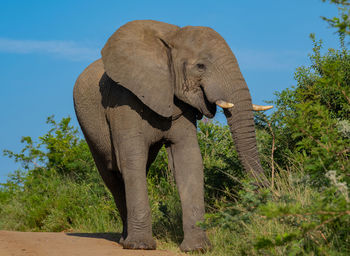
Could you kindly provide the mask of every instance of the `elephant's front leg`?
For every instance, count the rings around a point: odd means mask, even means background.
[[[132,135],[132,131],[118,132],[118,136],[114,143],[116,150],[116,157],[120,166],[125,186],[127,213],[127,237],[123,243],[123,248],[128,249],[156,249],[156,243],[152,236],[152,232],[151,215],[147,191],[146,172],[146,167],[148,155],[148,146],[145,145],[144,138],[140,133],[136,132]]]
[[[188,134],[177,140],[167,148],[170,168],[173,170],[181,201],[183,221],[184,240],[180,246],[181,250],[186,252],[191,251],[204,251],[210,248],[211,245],[204,231],[196,225],[198,221],[203,221],[205,211],[204,206],[204,187],[203,166],[202,159],[195,131],[192,134]]]

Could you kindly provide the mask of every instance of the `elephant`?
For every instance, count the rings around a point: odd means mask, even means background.
[[[91,64],[80,74],[74,86],[73,94],[75,111],[81,128],[101,177],[112,194],[123,223],[123,229],[120,244],[126,249],[156,249],[156,243],[152,236],[151,215],[147,189],[146,174],[160,149],[164,144],[167,150],[169,166],[173,173],[181,201],[184,237],[179,249],[185,252],[194,251],[205,251],[212,247],[204,230],[195,224],[203,220],[205,214],[203,164],[197,137],[197,121],[204,116],[211,118],[215,116],[217,105],[223,108],[242,165],[246,171],[261,181],[265,180],[264,171],[260,162],[257,149],[253,115],[253,110],[270,108],[252,104],[250,92],[241,73],[236,59],[229,46],[219,34],[209,27],[193,26],[181,27],[153,20],[135,20],[127,23],[119,28],[107,41],[101,52],[102,57]]]

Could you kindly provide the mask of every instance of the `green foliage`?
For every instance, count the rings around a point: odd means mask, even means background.
[[[171,175],[168,165],[168,161],[167,154],[165,146],[162,146],[156,158],[153,163],[150,167],[148,171],[148,177],[152,179],[155,182],[161,182],[162,179],[168,180],[171,179]]]
[[[257,141],[263,164],[267,168],[272,170],[270,178],[273,184],[270,190],[256,191],[245,182],[238,194],[234,191],[234,200],[218,204],[217,210],[206,215],[206,220],[202,226],[220,233],[224,232],[232,236],[239,233],[239,244],[233,241],[229,244],[240,255],[348,255],[350,251],[350,204],[349,197],[350,171],[350,142],[349,138],[350,122],[350,55],[341,38],[342,50],[331,49],[325,54],[321,54],[322,42],[316,42],[313,36],[314,48],[310,58],[311,66],[298,68],[295,74],[297,85],[276,94],[277,98],[274,103],[277,109],[270,117],[260,113],[256,114]]]
[[[77,128],[70,126],[70,118],[64,118],[58,123],[54,120],[53,115],[47,119],[46,123],[52,127],[44,136],[39,137],[39,142],[35,143],[31,137],[22,137],[21,141],[24,145],[24,147],[20,153],[15,153],[9,150],[4,150],[4,155],[14,159],[16,162],[20,162],[24,170],[28,171],[31,170],[36,173],[40,173],[44,175],[52,169],[59,174],[64,176],[68,176],[73,179],[79,181],[85,180],[91,176],[91,170],[94,170],[95,166],[87,145],[85,141],[79,138]]]
[[[226,126],[222,126],[207,119],[203,121],[198,122],[198,132],[197,134],[203,160],[205,176],[206,200],[212,202],[226,194],[230,189],[232,195],[232,188],[237,187],[237,191],[240,184],[240,180],[244,175],[241,165],[238,159],[237,153],[234,149],[234,146],[229,128]]]
[[[336,28],[339,34],[348,35],[350,34],[350,10],[349,8],[350,4],[348,0],[329,0],[329,2],[337,5],[338,6],[339,16],[337,17],[330,18],[322,17],[322,19],[326,21],[331,27]],[[323,0],[321,1],[325,2],[328,0]]]
[[[159,180],[155,180],[151,178],[148,179],[148,186],[152,217],[153,225],[152,223],[154,236],[158,238],[158,239],[162,239],[168,242],[172,241],[180,244],[183,238],[182,223],[182,216],[181,205],[179,197],[173,178],[169,174],[168,178],[162,178]]]
[[[258,250],[264,250],[282,246],[286,247],[286,252],[291,255],[304,254],[315,252],[319,255],[328,255],[334,253],[338,254],[350,252],[350,248],[349,244],[350,238],[350,231],[349,227],[350,221],[350,204],[347,187],[344,182],[340,182],[334,171],[329,171],[326,176],[330,179],[332,185],[319,192],[313,191],[310,195],[309,202],[305,204],[299,201],[291,200],[291,196],[287,194],[289,201],[282,197],[275,198],[266,204],[259,205],[258,213],[268,219],[275,219],[280,223],[289,226],[290,232],[272,234],[268,236],[262,236],[257,239],[255,246]],[[304,192],[309,188],[303,187]]]
[[[9,178],[7,182],[0,187],[0,228],[4,229],[46,231],[80,230],[101,231],[120,229],[120,222],[111,195],[104,186],[94,166],[92,158],[85,141],[79,138],[77,130],[70,125],[70,118],[64,118],[58,123],[50,116],[46,122],[52,127],[47,134],[39,138],[39,143],[34,142],[31,137],[22,137],[24,148],[19,154],[5,149],[5,155],[9,156],[22,164],[24,170],[14,172]]]
[[[325,54],[321,54],[322,42],[317,42],[312,34],[314,46],[313,52],[310,56],[310,67],[299,67],[294,75],[298,85],[276,93],[277,99],[273,102],[276,108],[275,112],[268,116],[260,113],[256,113],[256,123],[258,147],[263,165],[267,169],[271,169],[272,189],[257,191],[249,185],[249,181],[243,182],[239,192],[228,190],[226,195],[232,193],[232,197],[226,196],[215,205],[217,210],[207,213],[205,222],[200,225],[219,234],[224,234],[239,239],[238,243],[231,240],[228,245],[217,241],[219,245],[225,248],[229,247],[238,255],[348,255],[350,251],[349,243],[350,237],[350,204],[349,197],[350,171],[350,142],[349,138],[350,124],[350,54],[344,43],[344,36],[340,37],[342,49],[338,50],[330,49]]]
[[[118,217],[111,195],[106,191],[102,191],[97,186],[101,184],[85,183],[78,184],[67,178],[62,177],[52,172],[50,175],[42,176],[33,176],[30,174],[23,177],[23,186],[12,193],[11,198],[0,201],[2,205],[0,227],[3,229],[9,229],[25,231],[50,231],[79,230],[87,230],[99,232],[108,230],[111,231],[116,228],[120,231]],[[6,185],[0,192],[2,194],[7,192]]]
[[[259,205],[263,204],[269,201],[271,197],[269,190],[261,190],[260,193],[256,193],[255,187],[248,181],[242,181],[243,186],[239,193],[240,200],[238,204],[237,201],[228,201],[223,204],[222,203],[216,206],[221,210],[210,213],[207,213],[205,217],[205,222],[199,224],[206,229],[218,226],[224,229],[236,232],[242,232],[244,229],[241,223],[249,223],[251,218],[255,213]]]
[[[314,44],[313,54],[310,55],[311,67],[299,67],[294,75],[298,86],[276,93],[277,98],[274,103],[277,109],[269,118],[260,113],[257,117],[258,126],[270,134],[270,140],[266,140],[267,144],[265,151],[271,153],[272,135],[275,139],[275,145],[274,160],[276,165],[285,168],[289,168],[291,164],[298,163],[299,168],[303,168],[306,173],[310,175],[315,186],[329,182],[324,175],[327,170],[336,170],[338,174],[343,176],[349,185],[350,180],[349,176],[350,164],[349,158],[350,148],[349,132],[350,126],[350,58],[349,51],[343,46],[342,50],[330,49],[325,55],[321,54],[321,42],[316,42],[313,38]]]
[[[214,252],[224,251],[223,255],[347,255],[350,251],[349,243],[350,237],[349,223],[350,219],[350,209],[348,188],[338,175],[338,178],[333,170],[327,173],[331,185],[326,187],[321,191],[311,186],[302,172],[289,173],[281,169],[276,176],[276,185],[274,190],[263,189],[258,191],[247,181],[243,183],[243,187],[239,194],[239,200],[219,205],[217,211],[206,214],[206,221],[200,224],[218,236],[224,235],[230,239],[222,241],[214,239],[216,246],[221,248]]]

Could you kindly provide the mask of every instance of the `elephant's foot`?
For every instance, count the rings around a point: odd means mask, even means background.
[[[125,228],[124,229],[123,227],[123,231],[120,238],[118,243],[122,245],[123,245],[125,240],[127,236],[127,232]],[[125,225],[123,226],[125,227]]]
[[[118,243],[122,245],[123,245],[125,240],[123,236],[120,238]]]
[[[156,248],[156,243],[152,236],[130,235],[128,235],[126,239],[121,242],[120,242],[123,246],[124,249],[132,249],[151,250],[155,250]]]
[[[213,247],[212,246],[204,231],[203,231],[196,234],[190,234],[184,238],[184,239],[180,246],[181,251],[186,252],[201,252],[203,253],[211,249]]]

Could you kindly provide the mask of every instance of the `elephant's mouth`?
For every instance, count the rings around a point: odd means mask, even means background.
[[[213,118],[215,116],[216,112],[216,105],[215,103],[211,103],[208,99],[205,93],[204,89],[200,84],[200,87],[203,99],[204,99],[204,103],[203,106],[200,106],[201,109],[200,110],[205,116],[209,118]]]

